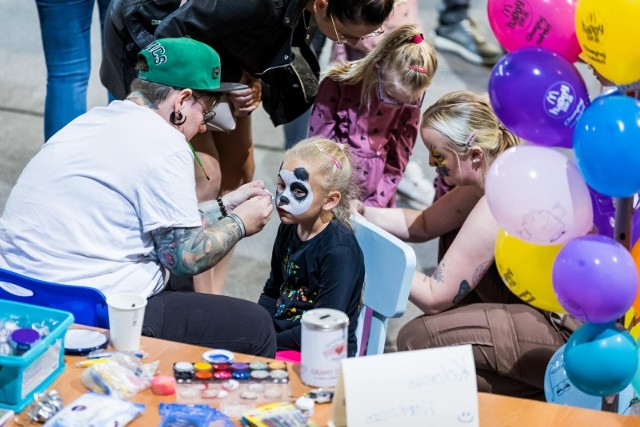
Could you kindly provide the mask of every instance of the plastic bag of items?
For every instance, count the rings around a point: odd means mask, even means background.
[[[89,389],[94,392],[108,395],[123,399],[131,397],[150,386],[153,376],[159,366],[159,361],[147,364],[143,364],[141,360],[134,355],[125,353],[115,353],[108,361],[90,366],[82,373],[81,378],[82,383]]]

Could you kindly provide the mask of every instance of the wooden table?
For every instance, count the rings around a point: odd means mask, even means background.
[[[640,426],[640,417],[625,416],[509,397],[479,393],[479,407],[480,425],[484,427],[571,426],[595,426],[599,427]],[[173,362],[182,361],[198,361],[206,348],[144,337],[143,336],[141,346],[149,355],[145,363],[160,360],[159,374],[172,375]],[[59,391],[66,405],[88,390],[80,382],[80,375],[83,369],[75,366],[76,362],[86,358],[73,356],[65,356],[66,370],[50,387]],[[146,411],[129,425],[133,427],[145,427],[159,425],[158,407],[160,402],[175,402],[175,396],[156,396],[149,389],[135,395],[131,400],[146,405]],[[299,365],[289,364],[290,384],[294,398],[300,396],[308,392],[310,388],[301,383]],[[314,421],[322,426],[326,426],[331,414],[331,404],[320,404],[315,407]],[[264,361],[270,360],[255,356],[236,354],[236,360],[241,362]]]

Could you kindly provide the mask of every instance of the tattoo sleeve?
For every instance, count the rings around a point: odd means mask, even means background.
[[[209,227],[214,225],[218,223],[223,217],[219,206],[216,200],[204,202],[199,204],[199,211],[201,216],[202,222],[204,227]]]
[[[180,276],[190,276],[198,274],[216,265],[231,249],[241,238],[241,231],[235,221],[230,218],[223,218],[213,224],[209,224],[207,219],[203,219],[205,226],[188,228],[165,228],[157,230],[152,233],[157,254],[160,261],[171,273]]]

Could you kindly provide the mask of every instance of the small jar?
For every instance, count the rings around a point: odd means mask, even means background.
[[[185,381],[189,381],[194,378],[195,370],[193,364],[189,362],[182,361],[174,364],[174,376],[176,380]]]
[[[16,355],[21,355],[25,353],[33,347],[40,339],[40,334],[36,330],[24,328],[20,328],[11,333],[10,339],[10,343],[14,350]]]
[[[304,417],[308,419],[312,417],[314,413],[314,408],[315,404],[314,400],[308,397],[303,396],[298,398],[295,402],[296,408],[301,412]]]

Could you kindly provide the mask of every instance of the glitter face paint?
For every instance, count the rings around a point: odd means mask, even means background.
[[[429,147],[430,154],[433,159],[435,163],[436,170],[439,175],[448,177],[449,175],[449,169],[446,165],[445,160],[443,156],[435,152],[434,148],[433,147]]]

